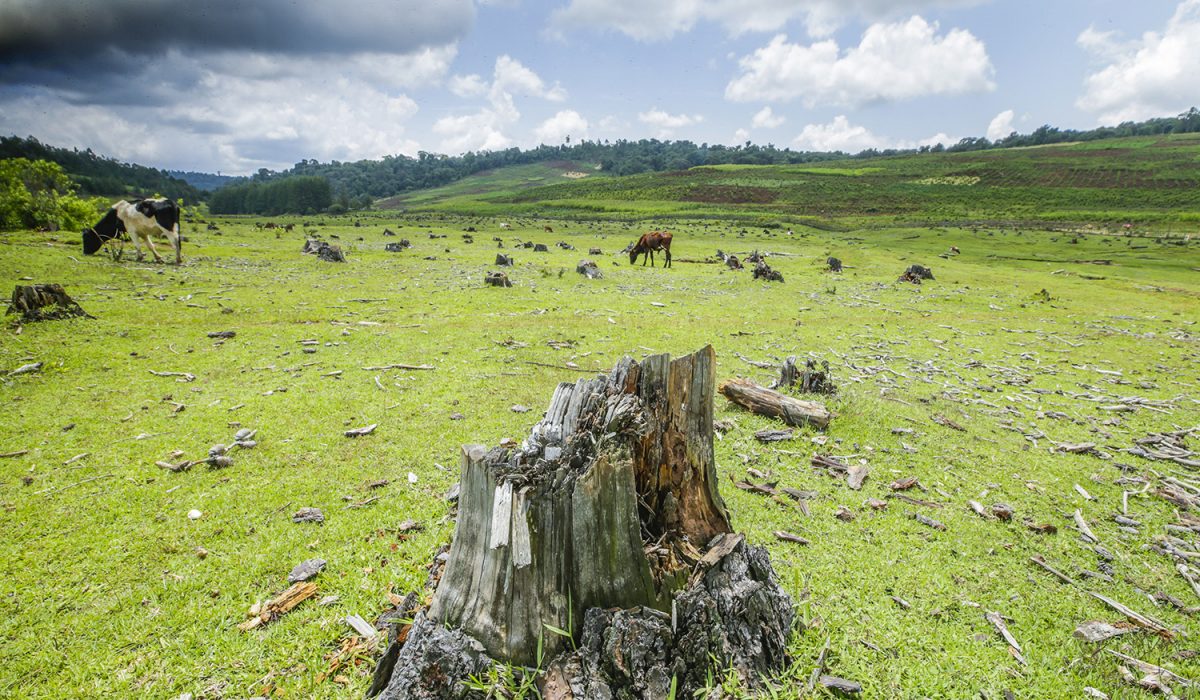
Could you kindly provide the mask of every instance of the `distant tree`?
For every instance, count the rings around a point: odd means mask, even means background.
[[[43,227],[53,230],[66,229],[80,229],[92,223],[98,214],[97,202],[80,200],[76,195],[76,186],[57,163],[21,158],[11,158],[0,161],[0,230],[29,229]]]

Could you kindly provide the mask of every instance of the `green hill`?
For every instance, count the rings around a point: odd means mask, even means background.
[[[502,215],[525,214],[564,217],[712,217],[797,224],[831,222],[856,226],[912,222],[1054,222],[1107,227],[1125,224],[1194,227],[1200,220],[1200,134],[1176,134],[955,153],[921,153],[869,159],[859,158],[799,165],[737,165],[699,166],[687,170],[541,184],[513,169],[496,170],[476,185],[469,179],[445,187],[385,200],[391,205],[465,213]]]
[[[483,171],[443,186],[401,194],[377,202],[375,207],[383,209],[401,209],[434,205],[451,199],[460,205],[497,195],[510,195],[516,192],[556,184],[610,178],[610,174],[600,170],[598,164],[561,160],[555,160],[539,163],[511,166]]]

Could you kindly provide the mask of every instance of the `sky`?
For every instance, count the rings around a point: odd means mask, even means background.
[[[658,138],[731,145],[751,142],[803,150],[844,150],[916,146],[1031,131],[1044,124],[1078,129],[1177,114],[1200,104],[1200,0],[366,0],[0,0],[0,135],[33,136],[48,144],[82,149],[155,167],[232,174],[285,169],[303,159],[347,161],[423,151],[448,154],[589,140]]]

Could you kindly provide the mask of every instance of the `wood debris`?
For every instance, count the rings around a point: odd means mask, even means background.
[[[797,399],[761,386],[747,379],[733,379],[723,382],[718,388],[718,392],[737,405],[757,414],[780,419],[788,425],[795,426],[812,425],[818,428],[826,428],[833,416],[822,403]]]
[[[247,631],[268,623],[289,612],[301,603],[317,593],[317,584],[309,582],[296,582],[282,593],[265,603],[252,606],[249,619],[237,625],[238,630]]]
[[[345,431],[343,436],[353,438],[367,435],[371,433],[377,428],[378,424],[371,424],[367,426]]]

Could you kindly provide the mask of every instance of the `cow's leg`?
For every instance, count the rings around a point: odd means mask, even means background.
[[[156,263],[162,263],[163,261],[161,257],[157,252],[155,247],[151,236],[148,235],[143,238],[146,244],[152,254],[154,258]]]
[[[166,231],[166,235],[173,245],[175,252],[175,264],[180,265],[182,261],[181,250],[181,239],[178,230],[178,224],[172,227],[172,230]]]
[[[141,236],[134,234],[130,236],[135,248],[135,260],[141,262],[144,258],[144,254],[141,248],[140,240]]]

